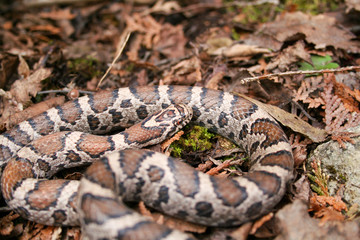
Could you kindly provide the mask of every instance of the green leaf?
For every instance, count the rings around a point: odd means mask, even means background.
[[[332,69],[337,68],[340,66],[336,63],[332,62],[332,59],[330,55],[323,56],[315,55],[311,55],[312,65],[306,62],[300,62],[300,66],[299,69],[304,71],[309,70],[313,70]]]
[[[300,67],[299,69],[304,71],[313,70],[314,70],[314,67],[310,64],[306,62],[300,62]]]

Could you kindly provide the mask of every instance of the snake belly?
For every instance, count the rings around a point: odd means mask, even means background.
[[[192,108],[194,115],[192,121],[231,140],[243,148],[249,156],[251,165],[249,172],[243,176],[231,179],[221,179],[205,175],[171,159],[165,158],[158,163],[151,161],[164,158],[153,153],[135,151],[112,154],[102,160],[103,164],[107,161],[105,173],[117,176],[117,172],[121,171],[125,182],[120,184],[122,188],[117,190],[125,200],[145,200],[151,206],[168,214],[184,218],[190,221],[212,226],[234,226],[254,219],[270,211],[280,200],[284,194],[286,185],[292,178],[293,162],[291,147],[284,132],[271,116],[256,105],[241,97],[224,92],[197,87],[175,86],[154,86],[149,87],[123,88],[109,92],[100,92],[96,94],[82,97],[73,101],[47,111],[33,118],[21,123],[9,131],[0,136],[0,166],[5,166],[11,156],[15,155],[18,150],[33,140],[52,133],[62,131],[79,131],[100,134],[108,132],[120,127],[127,127],[144,119],[150,114],[174,104],[184,104]],[[134,177],[146,173],[151,169],[156,169],[156,181],[150,176],[148,181],[155,184],[151,194],[144,194],[149,186],[143,177],[141,182]],[[134,155],[130,169],[126,170],[125,164],[118,164],[122,161],[129,163],[130,160],[121,160],[123,155]],[[125,181],[130,179],[135,182],[136,189],[130,188],[130,184]],[[68,184],[61,183],[66,187],[56,190],[61,195]],[[127,196],[127,192],[132,192],[133,196]],[[78,182],[72,188],[76,191]],[[122,169],[115,169],[116,164]],[[100,187],[98,191],[106,191]],[[85,225],[90,223],[85,221]]]

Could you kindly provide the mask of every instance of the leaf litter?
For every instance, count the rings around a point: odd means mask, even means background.
[[[358,25],[359,8],[356,1],[345,1],[334,11],[325,4],[318,8],[327,10],[311,15],[305,11],[306,7],[294,1],[256,1],[252,3],[239,1],[231,2],[219,0],[177,1],[99,1],[77,1],[87,3],[78,5],[66,2],[29,0],[15,3],[0,3],[0,31],[1,41],[0,60],[1,110],[0,125],[3,132],[19,122],[63,102],[65,97],[56,91],[69,92],[69,96],[77,97],[86,91],[95,91],[98,87],[104,90],[127,86],[165,84],[194,85],[244,94],[260,105],[283,125],[292,143],[296,169],[294,182],[282,201],[272,213],[253,223],[248,223],[237,228],[221,229],[196,226],[176,220],[163,220],[168,218],[143,206],[141,212],[152,217],[157,221],[192,233],[201,239],[245,239],[249,237],[285,239],[296,236],[324,237],[331,233],[331,223],[336,220],[337,234],[346,239],[357,229],[352,223],[358,221],[359,209],[348,205],[341,200],[341,195],[330,196],[326,189],[327,180],[320,174],[309,175],[309,171],[318,173],[322,163],[309,166],[309,153],[322,141],[336,140],[344,148],[344,142],[352,142],[357,133],[348,133],[349,128],[360,124],[359,110],[360,94],[359,56],[360,48]],[[240,175],[247,167],[246,158],[236,149],[229,148],[220,137],[216,136],[204,141],[212,148],[181,153],[192,165],[202,171],[225,177]],[[51,239],[66,237],[81,239],[80,228],[54,228],[28,222],[11,212],[0,220],[0,233],[2,237],[28,239],[32,238]],[[192,127],[163,144],[163,150],[170,154],[174,149],[174,144],[191,135]],[[321,189],[322,195],[313,189]],[[290,226],[289,218],[295,222]]]

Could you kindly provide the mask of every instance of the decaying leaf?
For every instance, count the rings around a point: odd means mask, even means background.
[[[174,11],[178,10],[182,9],[181,8],[178,2],[174,1],[168,1],[164,2],[164,0],[159,0],[161,1],[156,1],[156,2],[153,7],[152,7],[143,13],[143,14],[158,13],[168,14]],[[150,1],[148,0],[147,0],[145,1]]]
[[[1,117],[0,122],[2,126],[16,113],[23,110],[24,104],[28,102],[30,98],[36,96],[37,92],[42,88],[40,82],[50,76],[52,70],[44,68],[40,68],[26,78],[24,79],[18,80],[14,82],[9,92],[8,93],[6,98],[3,98],[4,105],[4,109]]]
[[[280,71],[288,71],[290,66],[295,63],[301,60],[303,60],[307,62],[311,62],[310,54],[305,49],[305,43],[302,41],[297,41],[295,44],[285,49],[266,66],[266,70],[270,70],[274,69],[278,67]]]
[[[23,78],[27,78],[30,74],[30,70],[28,65],[24,59],[20,54],[19,56],[19,60],[18,71],[19,75]]]
[[[234,43],[231,39],[222,37],[218,37],[220,38],[212,38],[207,41],[208,48],[207,53],[211,55],[222,55],[226,57],[234,57],[251,56],[262,53],[270,53],[270,51],[266,48],[261,48],[257,46],[244,44]]]
[[[321,15],[313,16],[300,12],[294,12],[292,13],[287,13],[278,16],[274,22],[264,24],[256,33],[262,36],[274,38],[280,42],[289,41],[301,38],[300,34],[304,35],[306,41],[315,44],[315,48],[319,49],[323,49],[328,46],[332,46],[338,49],[344,49],[356,53],[360,51],[359,43],[352,40],[355,36],[349,31],[344,28],[337,23],[335,18],[320,14]],[[331,38],[328,34],[331,33]]]
[[[17,103],[21,103],[21,104],[25,103],[30,100],[30,97],[34,97],[41,88],[41,81],[49,77],[51,73],[51,69],[43,68],[39,68],[41,69],[36,70],[30,75],[26,78],[25,79],[17,80],[12,86],[10,92]]]
[[[18,57],[11,54],[5,53],[0,53],[0,87],[3,88],[11,75],[16,71],[16,67],[18,64]]]
[[[194,57],[182,61],[177,64],[173,67],[171,69],[169,72],[164,74],[165,76],[163,80],[163,84],[193,84],[197,82],[201,81],[202,77],[201,70],[201,62],[199,58],[195,56]]]

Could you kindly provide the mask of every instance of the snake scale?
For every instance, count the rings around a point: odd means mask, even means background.
[[[188,235],[155,223],[126,207],[122,201],[118,201],[118,195],[125,202],[142,200],[146,204],[167,214],[209,226],[235,226],[254,219],[269,212],[281,199],[285,192],[286,184],[292,179],[293,159],[290,145],[284,132],[274,119],[256,105],[241,97],[225,92],[196,87],[178,86],[153,86],[149,87],[121,88],[113,91],[105,91],[82,97],[49,110],[31,119],[25,121],[0,136],[0,164],[2,169],[7,165],[2,175],[2,194],[9,205],[26,218],[49,225],[76,225],[80,222],[85,235],[92,239],[193,239]],[[135,141],[138,148],[151,143],[151,136],[144,132],[147,138],[141,136],[134,140],[128,132],[142,132],[146,124],[135,124],[142,120],[146,122],[149,115],[173,105],[177,106],[168,110],[163,118],[176,111],[183,115],[187,112],[193,111],[192,121],[231,140],[245,150],[249,156],[251,166],[249,172],[240,177],[224,179],[207,175],[197,171],[183,163],[158,153],[142,150],[131,150],[115,151],[123,142],[131,146]],[[51,176],[60,168],[76,166],[83,162],[82,157],[102,158],[90,166],[80,181],[37,179]],[[124,128],[134,125],[123,134],[110,136],[94,136],[85,133],[104,134],[119,128]],[[57,161],[58,153],[65,148],[64,161]],[[35,156],[30,164],[29,155]],[[39,158],[44,154],[49,158]],[[177,125],[185,125],[187,121]],[[165,137],[171,134],[166,132]]]

